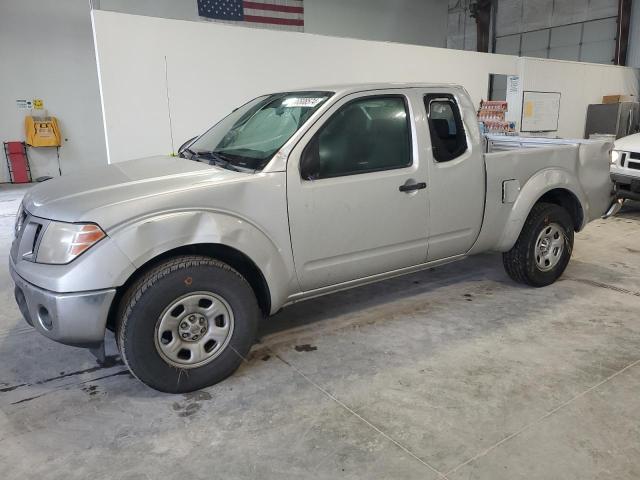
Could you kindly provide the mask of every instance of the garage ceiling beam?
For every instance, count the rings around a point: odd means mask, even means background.
[[[619,65],[626,65],[629,37],[632,1],[633,0],[619,0],[618,3],[617,29],[615,54],[614,59],[614,64]]]

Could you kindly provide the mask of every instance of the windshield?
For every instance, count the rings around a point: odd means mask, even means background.
[[[280,93],[259,97],[238,108],[191,144],[180,155],[200,161],[206,161],[233,169],[246,170],[262,170],[275,154],[322,104],[331,96],[333,92],[315,91],[302,92]]]

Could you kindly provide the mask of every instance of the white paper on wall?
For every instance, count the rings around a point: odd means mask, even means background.
[[[522,119],[521,132],[549,132],[558,130],[558,122],[560,111],[560,102],[561,94],[558,92],[547,92],[523,91],[522,114]]]

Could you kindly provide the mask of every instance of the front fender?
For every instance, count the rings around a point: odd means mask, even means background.
[[[283,304],[288,296],[297,289],[295,273],[290,253],[285,246],[279,246],[262,230],[248,220],[227,212],[200,210],[187,210],[161,213],[120,226],[110,234],[120,249],[137,268],[159,255],[179,247],[197,244],[221,244],[235,249],[247,255],[261,271],[270,289],[272,308],[276,309]]]
[[[576,197],[583,211],[587,211],[585,195],[576,176],[568,171],[560,168],[547,168],[538,172],[529,179],[522,188],[506,220],[502,234],[494,250],[504,252],[510,250],[514,245],[518,238],[529,213],[537,201],[546,193],[556,189],[566,190]]]

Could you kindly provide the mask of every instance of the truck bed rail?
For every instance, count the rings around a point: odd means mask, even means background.
[[[540,148],[547,148],[562,145],[573,145],[586,144],[609,143],[600,139],[561,139],[541,137],[508,136],[506,135],[485,135],[486,141],[486,153],[516,150],[517,149]]]

